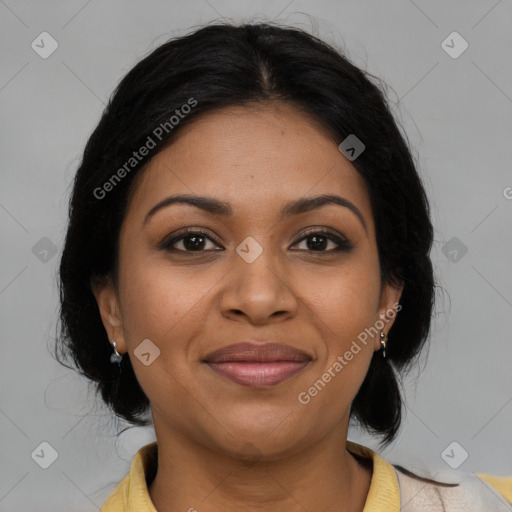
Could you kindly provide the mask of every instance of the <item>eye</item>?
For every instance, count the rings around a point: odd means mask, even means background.
[[[209,235],[207,231],[200,229],[187,229],[186,232],[174,237],[171,239],[163,242],[160,246],[160,248],[170,251],[179,252],[206,252],[206,250],[211,250],[211,248],[205,247],[208,245],[208,241],[213,243],[214,246],[217,246]],[[179,246],[181,243],[181,249]]]
[[[220,250],[214,248],[219,246],[211,237],[208,231],[201,229],[194,229],[190,228],[174,237],[161,243],[159,248],[172,252],[206,252],[210,250]],[[328,253],[345,251],[347,252],[355,247],[349,240],[342,236],[325,229],[317,228],[307,232],[305,236],[294,245],[307,241],[305,249],[301,250],[324,253]],[[334,244],[334,248],[326,249],[329,243]],[[208,242],[212,243],[213,247],[208,247]]]
[[[349,251],[355,247],[349,240],[326,229],[319,229],[317,228],[306,233],[306,236],[301,239],[298,243],[305,241],[307,241],[305,250],[316,252],[332,253],[333,252]],[[336,245],[329,250],[325,250],[329,243]]]

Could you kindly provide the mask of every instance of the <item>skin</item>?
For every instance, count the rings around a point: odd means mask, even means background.
[[[346,450],[350,406],[365,377],[374,351],[382,349],[378,336],[370,339],[346,366],[306,406],[298,402],[298,394],[308,390],[365,329],[373,325],[398,303],[402,289],[382,284],[371,207],[364,181],[350,162],[318,123],[287,104],[265,104],[252,109],[233,107],[210,113],[182,129],[172,145],[153,157],[132,194],[120,234],[119,290],[109,283],[93,287],[108,338],[116,341],[119,353],[128,352],[140,384],[150,401],[159,451],[158,472],[148,491],[158,512],[195,509],[200,512],[254,510],[362,512],[373,472]],[[210,351],[248,339],[283,342],[305,351],[313,358],[306,368],[288,380],[263,389],[251,389],[220,377],[201,361]],[[153,206],[171,194],[194,194],[212,197],[231,204],[233,217],[215,215],[186,204],[174,204],[159,210],[144,224],[144,217]],[[352,202],[361,213],[367,228],[349,208],[331,204],[280,221],[277,216],[284,204],[296,199],[334,193]],[[354,247],[350,251],[332,252],[338,243],[329,240],[317,251],[303,234],[306,229],[321,227],[347,238]],[[186,227],[207,229],[208,234],[198,251],[186,247],[187,238],[174,242],[175,253],[158,247],[160,242]],[[249,236],[256,240],[264,252],[250,264],[238,255],[235,248]],[[161,353],[148,367],[133,354],[138,345],[149,338]],[[389,332],[394,320],[389,318],[382,331]],[[248,451],[256,455],[249,462],[243,457]]]

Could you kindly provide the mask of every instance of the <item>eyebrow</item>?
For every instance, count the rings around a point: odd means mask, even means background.
[[[359,209],[350,201],[340,196],[328,194],[318,196],[298,199],[287,203],[281,210],[279,217],[279,222],[292,216],[308,212],[328,204],[333,204],[348,208],[356,215],[367,233],[367,227],[363,216]],[[152,207],[146,215],[143,224],[145,225],[156,212],[164,208],[174,204],[187,204],[198,208],[214,215],[229,217],[233,217],[233,209],[228,203],[209,197],[193,195],[174,195],[167,197]]]

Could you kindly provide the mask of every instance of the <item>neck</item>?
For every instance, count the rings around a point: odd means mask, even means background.
[[[185,439],[176,434],[171,437],[165,436],[158,441],[158,466],[157,473],[149,489],[151,499],[159,512],[169,512],[179,510],[207,512],[250,510],[273,511],[277,508],[282,512],[306,510],[349,512],[363,512],[372,474],[371,465],[360,462],[346,450],[346,436],[328,436],[319,442],[297,453],[283,455],[242,460],[206,447],[189,439]]]

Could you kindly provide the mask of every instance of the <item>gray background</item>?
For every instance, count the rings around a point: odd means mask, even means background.
[[[1,259],[0,274],[1,339],[0,396],[0,511],[97,511],[118,481],[122,480],[137,449],[155,438],[151,428],[129,430],[116,439],[117,427],[83,380],[54,361],[47,350],[54,336],[58,308],[55,276],[65,233],[69,188],[86,141],[98,121],[106,100],[122,76],[143,56],[170,37],[182,35],[195,26],[224,18],[241,21],[253,18],[279,21],[307,29],[343,49],[354,63],[387,81],[392,109],[406,130],[431,200],[436,242],[431,254],[440,284],[449,292],[437,303],[430,350],[406,381],[406,416],[401,434],[381,455],[387,460],[440,479],[452,480],[459,470],[512,475],[512,381],[511,377],[512,257],[512,174],[511,170],[512,86],[512,2],[503,0],[455,1],[273,1],[194,0],[190,2],[73,0],[64,2],[0,0],[0,29],[2,60],[0,79],[2,185],[0,191]],[[30,456],[44,440],[58,452],[58,459],[45,471]],[[456,471],[445,462],[441,453],[455,440],[470,455]],[[30,45],[45,30],[58,42],[58,49],[45,60]],[[455,30],[470,44],[458,58],[452,58],[440,44]],[[377,442],[351,427],[349,438],[376,449]],[[464,453],[456,446],[452,459]]]

